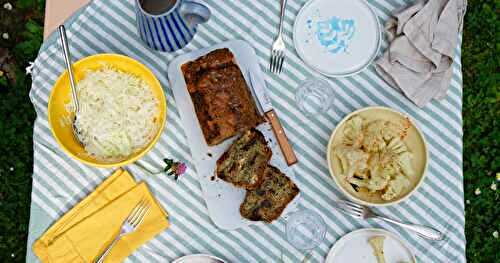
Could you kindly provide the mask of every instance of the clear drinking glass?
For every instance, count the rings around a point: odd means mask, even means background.
[[[325,113],[333,106],[336,95],[332,86],[326,80],[319,78],[309,78],[300,83],[295,95],[295,99],[297,104],[300,109],[306,116],[311,117],[316,115]]]
[[[311,250],[319,245],[323,240],[325,236],[326,230],[326,226],[324,221],[320,215],[313,211],[309,209],[304,209],[293,213],[289,215],[286,221],[286,234],[288,242],[298,249],[302,251],[306,251]]]

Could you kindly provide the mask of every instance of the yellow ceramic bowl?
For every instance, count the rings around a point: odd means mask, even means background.
[[[350,199],[360,204],[371,206],[388,206],[397,204],[407,199],[421,186],[426,174],[428,162],[428,154],[427,145],[424,136],[415,124],[410,118],[395,110],[386,107],[376,106],[371,106],[355,111],[348,115],[337,125],[330,138],[327,148],[327,158],[330,174],[340,190]],[[410,151],[413,155],[413,163],[416,173],[414,177],[410,178],[410,187],[403,192],[399,197],[389,201],[383,200],[377,193],[357,193],[341,175],[342,173],[340,162],[338,158],[334,156],[333,149],[336,146],[341,144],[343,136],[343,132],[346,121],[355,115],[359,115],[368,121],[378,120],[378,119],[390,121],[402,121],[406,119],[410,120],[411,125],[408,130],[408,133],[404,141]]]
[[[67,154],[76,159],[86,164],[97,167],[118,167],[127,165],[139,159],[149,151],[158,140],[164,128],[166,117],[166,101],[164,93],[160,83],[151,71],[145,66],[139,62],[129,57],[116,54],[98,54],[84,58],[73,64],[73,69],[76,83],[84,77],[87,70],[97,70],[105,65],[109,65],[119,70],[138,76],[148,83],[159,102],[160,116],[159,114],[160,126],[157,133],[151,142],[143,149],[130,156],[128,159],[114,163],[104,162],[96,159],[88,155],[85,150],[74,137],[72,131],[72,126],[67,124],[62,120],[71,118],[72,114],[66,110],[66,105],[71,102],[71,93],[69,81],[69,77],[67,71],[63,72],[56,82],[51,93],[48,104],[48,118],[52,132],[58,143]]]

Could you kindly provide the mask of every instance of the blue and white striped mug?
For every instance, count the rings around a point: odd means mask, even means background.
[[[196,32],[196,28],[198,24],[208,21],[211,14],[207,6],[197,1],[189,0],[135,0],[136,6],[136,14],[138,31],[141,38],[149,47],[155,50],[167,52],[171,52],[182,48],[188,44],[194,36]]]

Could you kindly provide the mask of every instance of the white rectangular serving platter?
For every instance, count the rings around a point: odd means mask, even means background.
[[[216,49],[227,48],[234,54],[236,61],[249,86],[248,71],[250,71],[255,81],[254,85],[264,85],[265,81],[254,50],[247,42],[240,40],[232,40],[185,54],[173,59],[168,68],[168,76],[182,124],[187,137],[194,163],[210,217],[215,225],[220,229],[231,230],[245,226],[260,223],[243,219],[239,212],[239,207],[245,196],[245,190],[236,187],[215,177],[216,162],[236,138],[231,138],[216,146],[208,146],[205,140],[189,93],[181,69],[181,65],[194,60]],[[265,122],[257,127],[264,135],[273,153],[270,164],[278,168],[293,180],[293,170],[286,163],[276,139],[268,122]],[[287,207],[282,215],[296,209],[300,193]]]

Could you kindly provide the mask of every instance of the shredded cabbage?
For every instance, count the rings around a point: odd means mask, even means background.
[[[117,70],[107,65],[96,71],[88,71],[83,79],[77,83],[77,87],[80,110],[76,117],[75,126],[87,153],[102,161],[109,162],[115,162],[125,159],[134,153],[142,149],[149,144],[159,129],[159,103],[148,84],[139,77]]]

